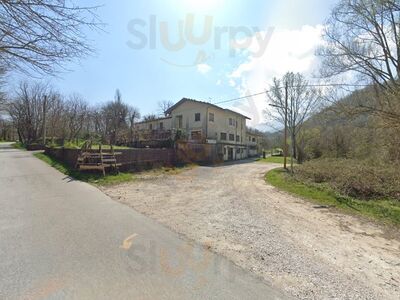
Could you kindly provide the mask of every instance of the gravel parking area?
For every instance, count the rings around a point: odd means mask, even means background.
[[[396,238],[389,238],[379,226],[354,217],[323,208],[280,191],[264,182],[264,173],[278,165],[245,161],[240,163],[213,167],[198,167],[178,174],[144,178],[138,181],[103,189],[114,199],[125,204],[199,243],[210,245],[213,250],[229,258],[238,265],[255,273],[276,287],[299,299],[400,299],[400,240]]]

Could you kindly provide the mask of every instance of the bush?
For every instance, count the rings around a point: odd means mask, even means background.
[[[399,166],[386,164],[388,165],[377,164],[370,161],[364,161],[349,159],[320,159],[310,161],[300,166],[295,169],[295,176],[297,180],[315,183],[323,183],[327,184],[332,188],[341,194],[347,196],[364,199],[388,198],[400,200],[400,175]]]

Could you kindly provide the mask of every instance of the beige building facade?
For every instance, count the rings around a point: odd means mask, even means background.
[[[137,123],[137,131],[155,131],[157,130],[168,131],[179,139],[183,139],[189,142],[216,144],[219,157],[224,160],[238,160],[257,155],[258,154],[254,147],[257,143],[257,139],[249,138],[247,134],[246,122],[249,118],[239,113],[212,104],[191,99],[184,98],[174,105],[167,111],[168,117],[150,121]]]

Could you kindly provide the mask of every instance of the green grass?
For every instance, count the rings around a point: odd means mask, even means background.
[[[269,156],[271,157],[257,159],[258,162],[269,163],[276,163],[283,164],[284,162],[284,157],[276,156]],[[290,164],[291,160],[291,158],[289,157],[287,157],[287,164]]]
[[[268,172],[265,176],[266,181],[270,184],[280,189],[295,195],[300,196],[317,204],[329,206],[340,209],[341,211],[366,217],[370,219],[378,220],[386,224],[392,224],[400,226],[400,202],[395,200],[385,199],[379,199],[366,201],[348,197],[341,196],[327,186],[319,184],[309,184],[297,181],[293,178],[283,169],[275,169]]]
[[[26,150],[26,149],[25,145],[20,142],[16,142],[12,144],[12,147],[16,149],[25,150]]]
[[[125,173],[121,172],[118,174],[108,174],[104,177],[101,172],[95,173],[83,173],[73,169],[59,161],[43,153],[35,153],[34,156],[40,159],[56,169],[62,173],[75,179],[93,184],[105,186],[108,185],[118,184],[131,181],[136,179],[135,175],[131,173]]]
[[[88,183],[97,185],[102,186],[114,185],[132,181],[139,179],[140,175],[156,176],[165,174],[168,175],[172,175],[180,173],[184,171],[195,167],[196,165],[193,164],[189,165],[184,165],[177,167],[162,167],[135,173],[120,172],[119,174],[107,174],[104,177],[101,172],[96,173],[80,172],[71,168],[67,165],[43,153],[39,152],[34,154],[34,156],[40,159],[56,169],[62,173],[71,177],[77,180],[83,181]]]
[[[71,142],[67,142],[63,145],[65,146],[57,145],[47,145],[53,148],[60,149],[60,148],[71,149],[81,149],[82,145],[83,147],[83,142],[75,143]],[[113,145],[114,150],[129,149],[131,148],[124,146],[119,146]],[[102,145],[102,149],[104,150],[108,150],[112,147],[109,145]],[[99,149],[99,144],[93,144],[92,147],[92,149]]]

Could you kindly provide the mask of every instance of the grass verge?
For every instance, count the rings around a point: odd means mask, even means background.
[[[283,164],[284,162],[284,157],[278,156],[270,156],[265,158],[261,158],[257,159],[258,162],[269,163],[276,163]],[[287,164],[289,164],[291,163],[291,159],[289,156],[287,159]],[[296,161],[293,162],[296,163]]]
[[[20,142],[16,142],[12,144],[12,147],[16,149],[22,150],[26,150],[26,148],[24,144]]]
[[[296,180],[289,175],[282,169],[275,169],[268,172],[265,176],[265,180],[270,184],[280,189],[295,195],[300,196],[317,204],[321,205],[325,205],[337,208],[348,213],[364,216],[387,224],[400,226],[400,202],[388,199],[364,200],[341,196],[327,186],[320,184],[307,184]]]
[[[82,173],[78,171],[73,169],[59,161],[43,153],[35,153],[34,156],[50,165],[62,173],[75,179],[78,180],[97,185],[101,185],[104,186],[109,185],[118,184],[131,181],[136,179],[135,175],[131,173],[124,173],[120,172],[119,174],[108,174],[105,176],[99,173]]]
[[[50,165],[62,173],[75,179],[92,184],[102,186],[107,186],[119,184],[132,181],[137,180],[146,176],[150,177],[154,177],[166,174],[167,175],[175,175],[187,170],[194,168],[197,165],[184,165],[177,167],[162,167],[149,170],[137,173],[120,172],[119,174],[107,174],[104,177],[100,172],[96,173],[80,172],[71,168],[67,165],[57,160],[52,157],[40,152],[34,154],[34,156]]]
[[[55,144],[50,144],[47,146],[54,148],[61,149],[59,148],[72,149],[80,149],[83,145],[85,141],[81,140],[83,141],[75,142],[67,141],[63,144],[65,145]],[[113,145],[113,149],[116,150],[126,149],[130,149],[129,147],[125,146],[119,146]],[[102,149],[104,150],[108,150],[112,147],[111,146],[106,144],[102,144]],[[92,149],[99,149],[99,144],[92,144]]]

